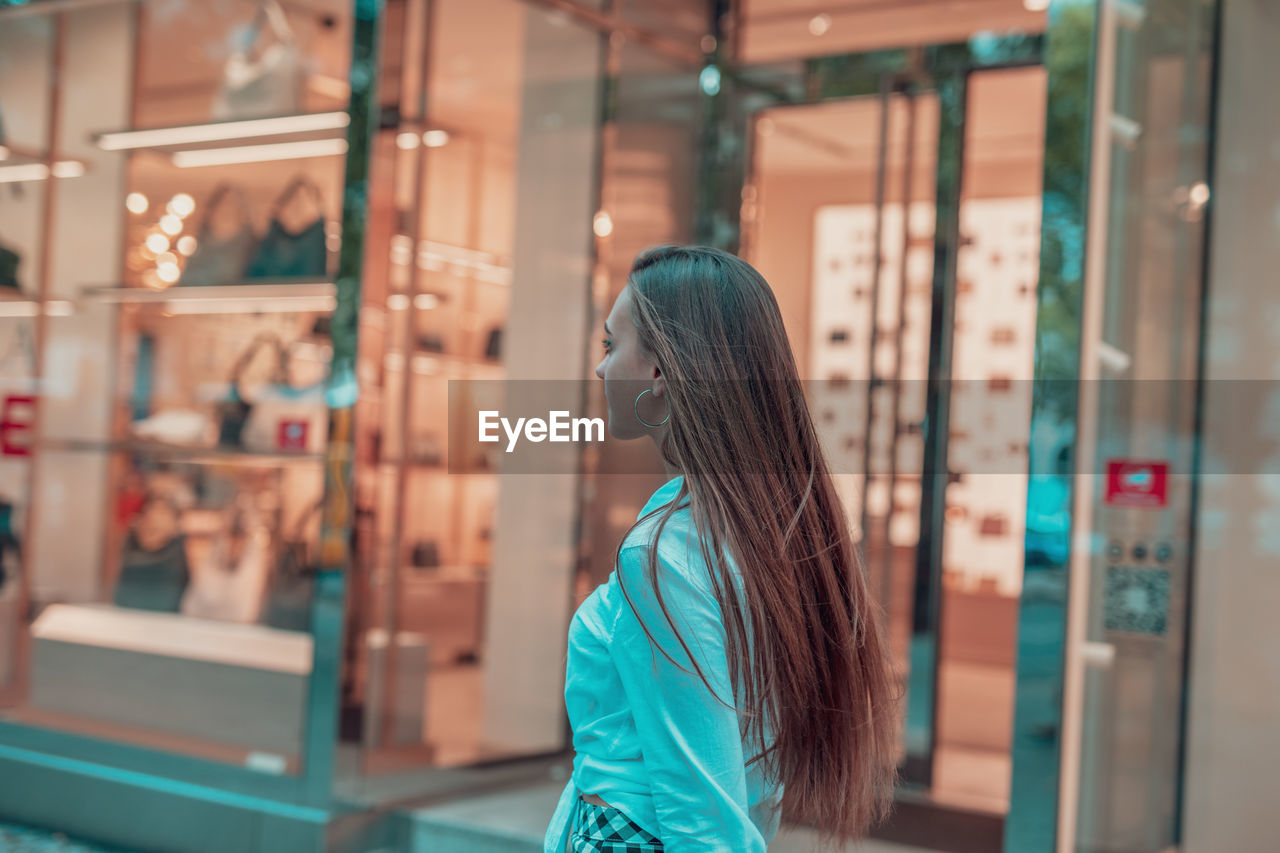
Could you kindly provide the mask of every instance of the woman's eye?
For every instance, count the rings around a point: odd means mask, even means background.
[[[611,341],[606,338],[601,340],[606,353],[608,353],[611,349]]]

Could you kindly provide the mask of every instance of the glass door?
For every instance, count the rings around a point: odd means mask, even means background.
[[[1196,489],[1201,328],[1205,294],[1203,274],[1208,171],[1213,4],[1174,0],[1148,6],[1146,14],[1099,5],[1092,186],[1099,200],[1092,211],[1083,295],[1082,329],[1079,405],[1071,595],[1066,624],[1067,666],[1058,848],[1088,853],[1121,849],[1142,853],[1174,849],[1181,841],[1183,739]],[[1202,454],[1207,466],[1219,464],[1211,448]]]
[[[1022,544],[1036,297],[1045,82],[1033,49],[996,51],[976,68],[933,66],[945,49],[899,65],[885,53],[816,61],[804,90],[831,96],[768,105],[749,113],[750,169],[744,194],[742,252],[773,283],[804,374],[829,462],[839,484],[873,592],[886,613],[891,645],[906,696],[899,749],[903,779],[950,804],[1001,815],[1008,809],[1017,607],[1022,578]]]

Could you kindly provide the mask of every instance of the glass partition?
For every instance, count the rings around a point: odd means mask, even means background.
[[[22,727],[246,768],[269,777],[304,772],[316,651],[313,621],[331,412],[337,405],[330,374],[348,142],[353,10],[346,2],[244,2],[218,4],[153,2],[7,11],[0,33],[0,103],[6,128],[0,174],[0,234],[19,260],[16,288],[0,285],[0,334],[4,334],[4,582],[0,589],[0,714],[6,737],[22,738]]]
[[[389,108],[398,111],[401,123],[379,135],[371,212],[377,247],[371,250],[362,318],[361,377],[377,389],[377,404],[367,407],[368,452],[357,462],[356,481],[370,540],[353,576],[341,742],[347,781],[401,780],[412,788],[421,774],[504,759],[559,753],[565,746],[562,699],[554,687],[563,677],[563,638],[550,626],[568,624],[579,485],[574,475],[503,475],[499,456],[480,452],[454,465],[464,446],[454,394],[503,393],[508,379],[578,379],[586,346],[597,187],[604,35],[575,15],[512,0],[436,0],[407,4],[402,26],[394,33],[406,81]]]

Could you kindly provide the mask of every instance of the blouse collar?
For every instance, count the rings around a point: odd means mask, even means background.
[[[683,484],[683,475],[676,475],[656,490],[645,505],[640,514],[644,515],[671,502],[679,492]],[[689,506],[689,499],[687,495],[680,506]]]

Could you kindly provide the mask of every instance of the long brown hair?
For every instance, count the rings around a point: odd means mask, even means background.
[[[775,296],[761,274],[740,258],[712,248],[663,246],[640,254],[631,270],[632,318],[641,342],[664,375],[671,420],[661,453],[684,474],[682,488],[655,523],[657,536],[688,495],[693,522],[724,619],[731,678],[746,742],[760,749],[746,764],[764,761],[767,778],[783,785],[782,820],[818,827],[823,845],[837,846],[859,839],[890,811],[896,774],[895,742],[901,693],[887,654],[879,604],[871,599],[844,510],[819,443]],[[668,622],[672,619],[657,587],[657,548],[650,548],[647,571]],[[738,596],[725,554],[739,567],[742,598]]]

